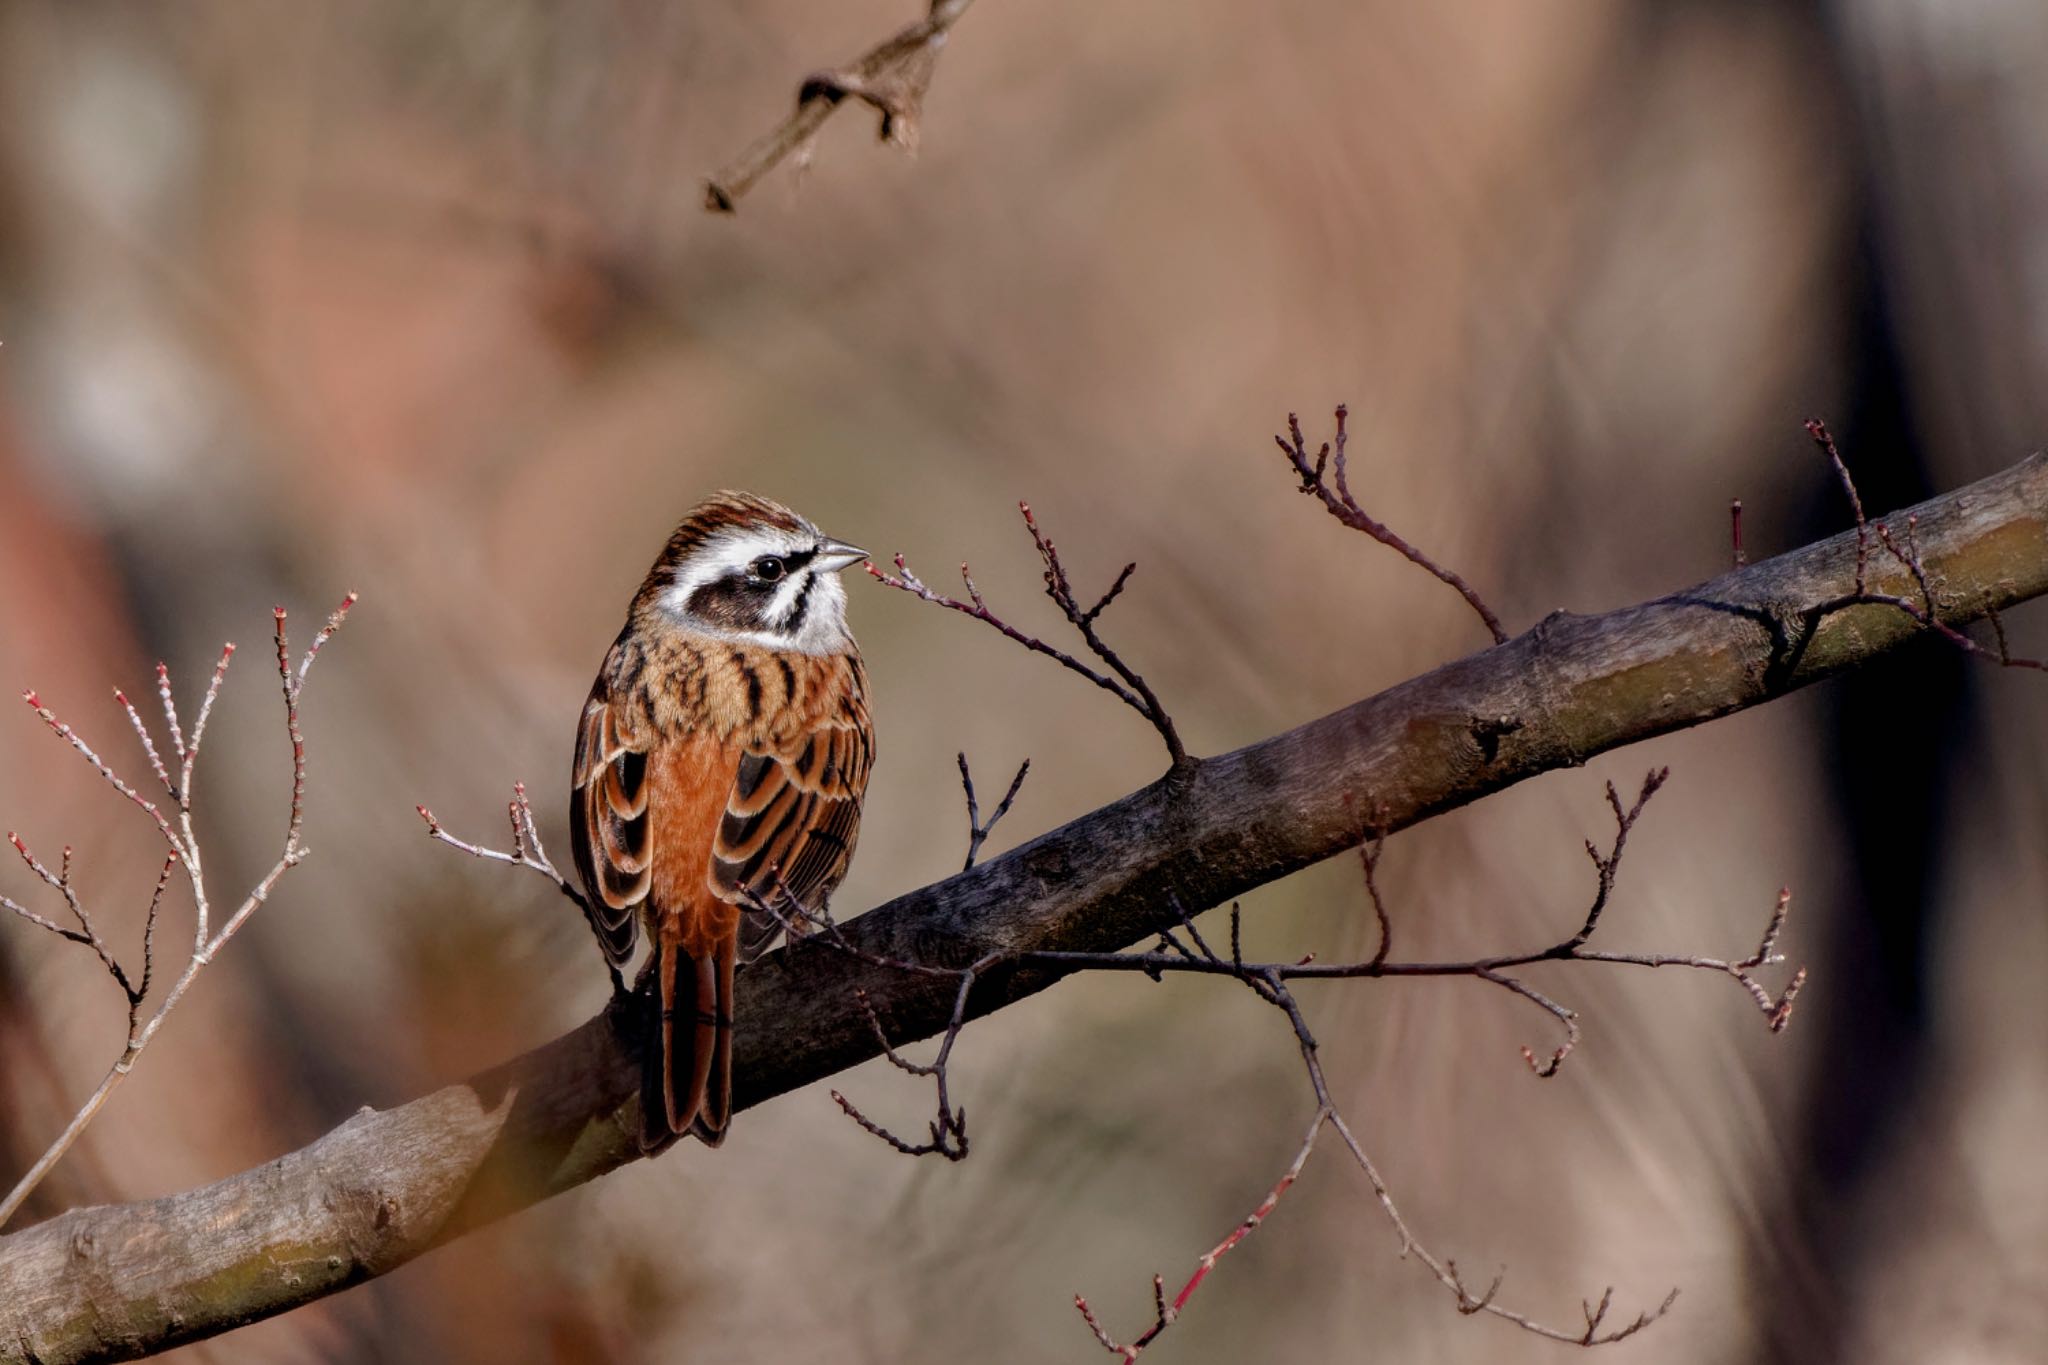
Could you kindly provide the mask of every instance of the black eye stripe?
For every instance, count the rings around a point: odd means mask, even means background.
[[[819,547],[777,553],[770,552],[757,555],[743,565],[726,568],[722,575],[691,590],[684,606],[685,612],[711,628],[734,631],[761,631],[794,638],[806,623],[813,590],[822,576],[811,568],[821,551]],[[775,606],[793,574],[803,578],[784,610],[775,613]],[[771,559],[782,568],[771,576],[758,572],[761,565]]]
[[[817,581],[817,575],[810,575],[806,579],[793,604],[784,628],[793,634],[800,629],[804,621],[811,592]]]

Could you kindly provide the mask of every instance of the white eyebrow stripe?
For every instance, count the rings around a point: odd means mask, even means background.
[[[697,589],[726,577],[744,574],[755,559],[765,554],[785,555],[811,548],[816,542],[815,534],[794,533],[773,528],[758,528],[740,531],[726,530],[709,539],[685,561],[668,596],[669,601],[679,611],[686,609],[689,598]]]

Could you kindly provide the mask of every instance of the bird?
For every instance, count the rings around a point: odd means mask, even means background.
[[[863,661],[846,622],[842,571],[868,559],[867,551],[825,535],[787,506],[750,493],[722,490],[684,516],[650,568],[593,683],[577,729],[571,800],[571,842],[594,928],[613,974],[634,955],[636,931],[643,924],[651,947],[639,983],[652,976],[660,1019],[642,1067],[642,1148],[655,1151],[685,1133],[716,1147],[730,1124],[735,970],[786,932],[792,939],[817,926],[853,855],[875,750]]]

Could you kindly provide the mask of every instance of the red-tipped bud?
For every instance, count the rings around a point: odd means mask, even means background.
[[[32,708],[41,709],[42,704],[38,695],[34,689],[24,689],[21,696]]]

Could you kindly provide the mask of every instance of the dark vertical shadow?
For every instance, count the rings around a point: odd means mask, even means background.
[[[1825,691],[1826,719],[1817,754],[1848,856],[1826,920],[1828,940],[1816,953],[1818,997],[1802,1023],[1819,1035],[1791,1142],[1789,1244],[1759,1245],[1756,1269],[1764,1359],[1805,1365],[1841,1360],[1858,1284],[1885,1251],[1873,1212],[1899,1198],[1885,1156],[1924,1088],[1928,1026],[1927,946],[1941,911],[1935,898],[1951,816],[1952,775],[1974,741],[1974,686],[1965,657],[1937,641],[1926,641],[1834,683]],[[1875,218],[1867,191],[1853,208],[1847,401],[1830,422],[1870,515],[1911,504],[1934,491],[1887,291]],[[1847,500],[1824,462],[1816,460],[1816,487],[1802,541],[1834,533],[1851,519]]]

